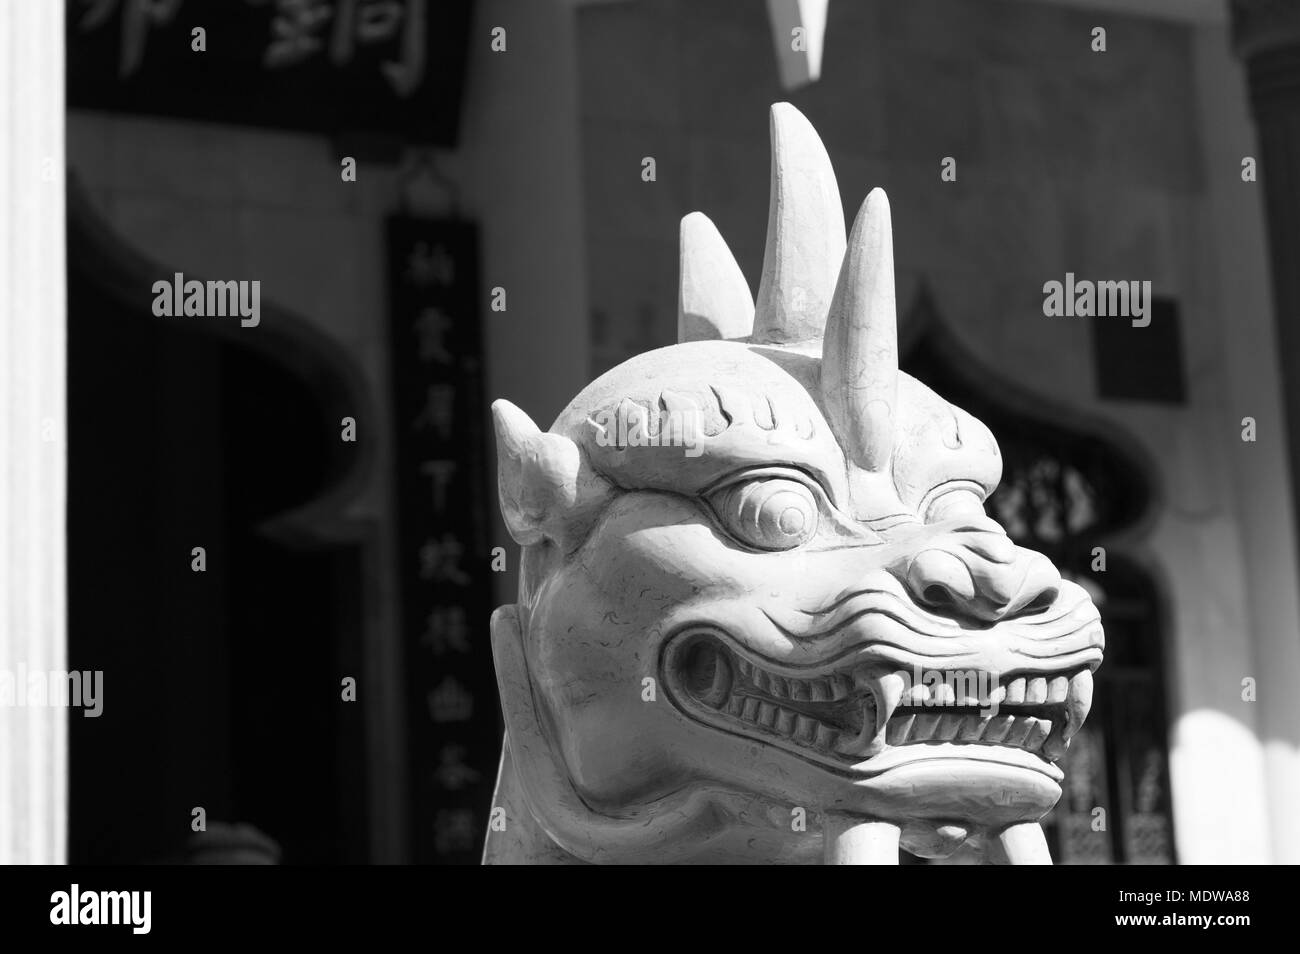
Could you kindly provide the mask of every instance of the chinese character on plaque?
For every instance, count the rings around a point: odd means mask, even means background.
[[[473,697],[454,677],[448,676],[441,681],[438,686],[428,693],[427,700],[431,718],[436,723],[464,722],[470,719],[473,709]]]
[[[443,245],[436,243],[431,246],[428,242],[419,241],[407,258],[407,268],[404,275],[407,281],[420,286],[449,286],[455,281],[455,263]]]
[[[463,745],[452,744],[440,749],[438,765],[434,771],[435,778],[440,787],[449,791],[457,791],[479,780],[482,774],[464,762],[468,751]]]
[[[270,25],[272,38],[263,56],[263,64],[271,69],[295,65],[310,57],[324,48],[324,29],[333,16],[333,7],[325,0],[275,0],[275,12]]]
[[[435,384],[427,387],[425,402],[420,413],[413,423],[414,428],[433,430],[439,439],[446,440],[451,438],[454,418],[455,390],[450,384]]]
[[[473,813],[470,809],[444,809],[437,812],[434,819],[435,839],[435,849],[440,854],[472,850],[475,846],[479,837],[475,824]]]
[[[422,310],[414,326],[418,342],[418,353],[421,361],[431,361],[443,364],[452,363],[453,357],[446,347],[445,337],[451,327],[451,320],[437,308],[428,307]]]
[[[427,616],[425,630],[421,637],[421,644],[429,646],[436,657],[450,652],[464,654],[470,651],[468,639],[469,626],[464,608],[459,606],[440,606],[433,609]]]

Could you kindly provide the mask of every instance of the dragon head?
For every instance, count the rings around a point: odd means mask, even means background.
[[[899,369],[890,212],[882,190],[868,195],[846,239],[838,188],[825,149],[805,117],[785,103],[771,115],[773,158],[767,245],[757,304],[720,234],[700,212],[682,220],[678,344],[636,356],[601,376],[575,398],[546,434],[505,400],[494,403],[501,505],[508,529],[522,548],[519,602],[493,615],[493,645],[508,733],[503,768],[544,836],[579,860],[627,862],[690,860],[896,862],[899,848],[937,858],[968,842],[995,861],[1048,861],[1038,821],[1060,796],[1058,760],[1087,714],[1104,641],[1097,611],[1083,588],[1063,578],[1046,557],[1015,545],[982,506],[1002,475],[998,446],[986,427]]]

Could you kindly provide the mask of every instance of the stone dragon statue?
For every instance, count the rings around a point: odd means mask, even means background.
[[[1002,475],[998,446],[986,427],[899,369],[890,210],[881,189],[868,195],[847,238],[836,180],[821,140],[795,107],[779,103],[771,109],[772,171],[766,252],[756,305],[738,265],[710,220],[697,211],[681,222],[679,343],[633,357],[584,388],[546,433],[506,400],[494,402],[500,503],[508,530],[522,549],[518,603],[497,609],[490,625],[506,730],[495,804],[503,824],[489,826],[484,863],[899,863],[899,846],[918,857],[943,858],[965,845],[989,863],[1052,863],[1039,821],[1061,796],[1059,760],[1088,713],[1104,640],[1098,612],[1083,587],[1064,579],[1046,557],[1015,545],[982,506]],[[974,674],[988,692],[967,692],[957,677]]]

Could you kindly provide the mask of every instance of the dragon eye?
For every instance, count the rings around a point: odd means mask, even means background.
[[[819,514],[818,503],[812,491],[803,482],[783,477],[766,477],[739,481],[720,488],[709,496],[709,502],[722,525],[740,542],[756,549],[771,551],[788,550],[806,543],[816,534]]]

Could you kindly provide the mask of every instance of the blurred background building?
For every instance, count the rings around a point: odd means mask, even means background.
[[[1300,638],[1295,497],[1300,411],[1297,253],[1300,249],[1300,8],[1290,3],[1194,0],[70,0],[58,35],[11,19],[9,43],[46,44],[67,64],[67,666],[105,672],[104,715],[68,718],[67,776],[66,855],[73,862],[148,862],[195,856],[306,862],[475,862],[488,818],[501,731],[485,625],[492,606],[513,600],[515,551],[497,517],[486,400],[504,396],[547,423],[594,374],[675,338],[678,219],[696,208],[712,217],[756,288],[768,215],[768,106],[787,99],[806,114],[828,147],[850,217],[874,185],[892,200],[904,367],[988,424],[1003,444],[1007,472],[990,509],[1018,540],[1042,550],[1096,594],[1109,635],[1094,714],[1069,754],[1066,795],[1049,820],[1055,857],[1066,863],[1260,863],[1300,861]],[[1152,323],[1043,317],[1043,284],[1078,278],[1151,281],[1156,300]],[[261,321],[155,317],[153,282],[184,279],[261,281]],[[194,849],[196,807],[210,830]]]

